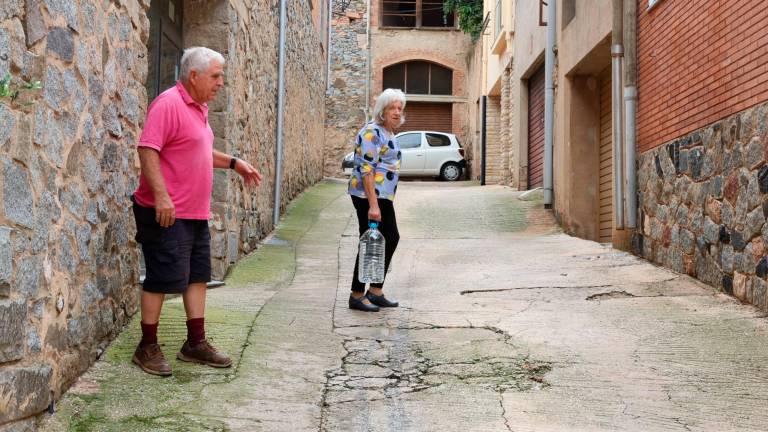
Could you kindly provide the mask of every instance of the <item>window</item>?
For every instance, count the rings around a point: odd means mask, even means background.
[[[562,3],[562,29],[566,28],[568,24],[572,21],[575,16],[576,12],[576,0],[564,0]]]
[[[179,78],[179,66],[182,53],[182,23],[183,13],[181,0],[153,0],[148,15],[150,22],[150,33],[147,44],[148,50],[148,73],[145,85],[149,103],[163,91],[173,86]]]
[[[381,18],[382,26],[389,27],[419,28],[423,27],[444,28],[450,28],[455,27],[455,21],[453,13],[446,14],[443,8],[444,0],[381,0]]]
[[[407,133],[409,134],[404,134],[397,137],[397,142],[401,149],[417,148],[421,146],[421,133]]]
[[[452,70],[443,67],[436,64],[424,61],[412,61],[397,64],[384,68],[383,73],[383,84],[384,88],[391,88],[402,89],[408,94],[441,95],[452,95]]]
[[[430,147],[438,147],[449,146],[451,145],[450,138],[446,135],[430,133],[426,133],[426,140]]]

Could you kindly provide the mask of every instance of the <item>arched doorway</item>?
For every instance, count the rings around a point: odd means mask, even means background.
[[[452,111],[453,103],[441,101],[440,97],[451,96],[453,91],[453,70],[434,63],[418,60],[394,64],[383,69],[383,87],[401,89],[407,94],[409,99],[416,99],[407,103],[405,113],[406,121],[398,131],[419,130],[428,130],[446,132],[452,132]]]

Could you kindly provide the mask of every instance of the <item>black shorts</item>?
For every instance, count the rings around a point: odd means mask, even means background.
[[[143,207],[133,202],[133,209],[137,230],[136,241],[141,244],[145,262],[146,272],[143,289],[148,292],[168,294],[184,293],[190,283],[210,282],[211,276],[210,234],[207,220],[176,219],[173,225],[167,228],[161,227],[156,221],[154,208]]]

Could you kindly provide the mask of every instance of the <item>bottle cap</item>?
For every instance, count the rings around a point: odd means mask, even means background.
[[[370,229],[371,228],[375,229],[377,228],[379,223],[377,221],[371,220],[370,220],[368,224]]]

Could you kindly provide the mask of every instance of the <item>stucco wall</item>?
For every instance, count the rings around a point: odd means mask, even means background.
[[[466,178],[471,179],[479,179],[481,174],[481,153],[482,113],[483,73],[483,44],[479,41],[473,45],[473,49],[468,55],[469,70],[468,71],[468,83],[467,118],[468,124],[467,141],[463,142],[466,154],[465,157],[468,162],[468,172]]]
[[[574,101],[573,87],[565,84],[569,76],[575,75],[586,76],[599,73],[603,68],[598,65],[591,68],[586,66],[594,55],[596,49],[607,48],[602,45],[611,29],[611,0],[587,0],[577,2],[575,16],[564,29],[558,25],[558,57],[556,81],[554,148],[553,154],[554,174],[554,210],[566,231],[574,233],[584,233],[592,231],[584,225],[597,223],[595,219],[586,217],[590,213],[583,207],[592,205],[584,201],[582,191],[570,178],[577,168],[582,176],[593,176],[597,179],[597,165],[592,170],[585,166],[579,155],[584,153],[583,146],[592,144],[575,140],[574,137],[585,136],[572,128],[594,127],[594,125],[572,121],[574,107],[584,106],[585,102]],[[588,85],[588,81],[572,81],[572,85]],[[558,24],[562,21],[562,7],[558,11]]]
[[[527,156],[528,134],[528,89],[527,80],[543,62],[544,51],[546,44],[546,27],[538,26],[538,2],[515,1],[515,36],[513,41],[515,58],[512,67],[512,75],[510,82],[512,87],[510,91],[516,108],[511,113],[513,127],[511,135],[511,144],[518,155],[517,160],[510,165],[511,172],[510,177],[522,190],[527,189]]]

